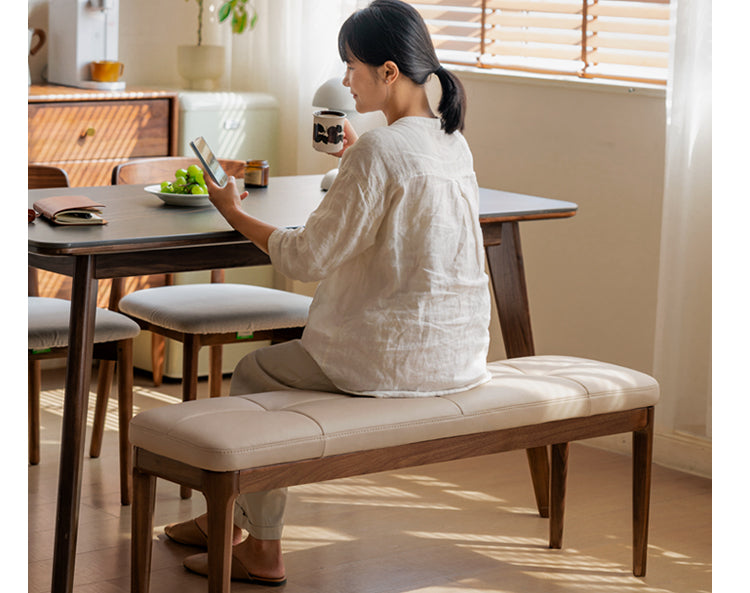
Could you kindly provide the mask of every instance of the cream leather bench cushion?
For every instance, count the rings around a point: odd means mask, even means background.
[[[580,358],[556,356],[533,356],[489,363],[492,378],[488,383],[468,391],[444,396],[408,398],[384,398],[352,397],[311,391],[283,391],[199,400],[165,406],[140,413],[131,421],[130,438],[135,446],[207,470],[230,471],[475,433],[651,406],[657,402],[659,395],[657,382],[648,375],[619,366]]]

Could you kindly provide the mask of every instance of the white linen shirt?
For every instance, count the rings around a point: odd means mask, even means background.
[[[406,397],[439,395],[469,389],[490,379],[485,363],[489,344],[490,297],[478,211],[478,189],[469,148],[461,133],[445,134],[438,119],[405,116],[391,125],[366,132],[345,152],[335,182],[303,228],[274,230],[268,242],[271,261],[284,276],[303,281],[319,281],[301,343],[338,389],[349,393],[385,397]]]

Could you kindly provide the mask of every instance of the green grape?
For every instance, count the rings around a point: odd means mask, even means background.
[[[196,165],[191,165],[186,169],[178,169],[175,173],[175,177],[174,181],[163,181],[160,186],[162,192],[185,195],[201,195],[209,193],[204,179],[204,174],[202,169]]]

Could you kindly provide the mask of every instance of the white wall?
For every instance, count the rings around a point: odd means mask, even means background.
[[[652,369],[664,150],[664,99],[662,90],[629,92],[627,87],[465,74],[462,78],[469,98],[469,115],[465,133],[474,152],[476,173],[482,186],[576,202],[579,206],[578,214],[570,219],[524,223],[521,228],[536,347],[538,353],[560,353],[601,358],[648,372]]]

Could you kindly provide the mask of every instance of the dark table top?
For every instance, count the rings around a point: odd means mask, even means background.
[[[107,225],[73,226],[54,225],[41,217],[28,226],[28,252],[46,255],[65,255],[106,253],[186,246],[246,242],[245,238],[233,230],[209,202],[204,206],[185,207],[165,205],[160,199],[144,190],[144,186],[122,185],[98,187],[32,190],[28,192],[29,208],[41,197],[64,194],[85,195],[107,206],[103,210]],[[249,188],[250,195],[243,201],[243,208],[257,218],[279,227],[293,227],[303,225],[325,194],[319,188],[321,175],[272,177],[267,188]],[[574,216],[578,207],[573,203],[481,188],[480,193],[480,221],[484,225],[511,220],[526,220]]]

